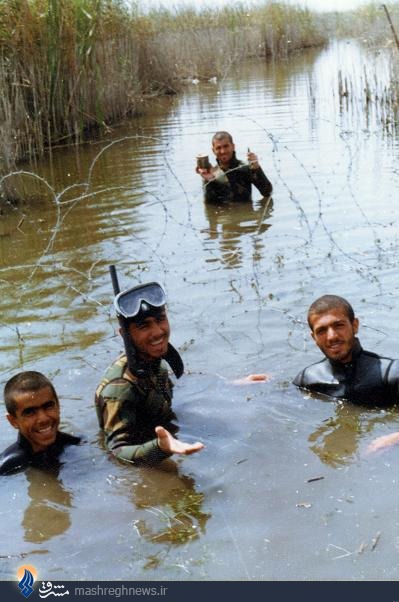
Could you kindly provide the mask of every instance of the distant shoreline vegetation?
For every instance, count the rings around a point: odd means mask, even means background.
[[[178,93],[187,81],[220,78],[227,74],[231,66],[251,57],[278,59],[305,48],[321,46],[340,32],[345,35],[354,30],[360,36],[363,23],[369,34],[390,36],[386,20],[381,10],[372,5],[344,15],[312,13],[307,9],[270,1],[260,6],[233,3],[221,9],[184,7],[174,9],[160,8],[141,11],[140,4],[132,3],[133,9],[123,0],[9,0],[0,3],[0,165],[0,176],[14,170],[18,162],[43,155],[56,145],[84,140],[94,131],[108,131],[109,126],[139,112],[147,98],[156,95]]]
[[[0,175],[15,169],[17,162],[42,155],[54,145],[80,140],[92,130],[101,130],[139,111],[145,98],[155,95],[177,93],[187,81],[225,76],[231,66],[249,57],[282,57],[302,48],[323,45],[328,39],[322,34],[313,14],[306,10],[276,2],[250,8],[243,4],[217,9],[178,8],[174,11],[163,8],[142,12],[137,8],[131,10],[123,0],[10,0],[0,3],[0,153]]]

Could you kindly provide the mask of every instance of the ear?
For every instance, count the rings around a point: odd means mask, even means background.
[[[357,334],[359,329],[359,322],[358,318],[354,318],[352,325],[354,334]]]
[[[19,430],[18,420],[16,417],[9,414],[6,415],[7,419],[8,420],[12,427],[18,430]]]
[[[312,329],[311,332],[311,336],[314,341],[316,341],[314,332],[313,331]]]

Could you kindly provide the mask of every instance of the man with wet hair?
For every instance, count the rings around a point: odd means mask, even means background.
[[[173,385],[169,377],[165,362],[169,364],[178,379],[183,374],[184,366],[179,354],[169,342],[170,330],[166,309],[166,300],[164,291],[158,283],[153,282],[139,285],[117,294],[114,303],[120,326],[120,333],[124,341],[125,351],[107,370],[96,392],[95,401],[99,425],[104,432],[106,445],[109,451],[119,459],[136,463],[154,464],[176,453],[186,455],[200,451],[204,446],[199,442],[191,444],[180,441],[173,436],[178,430],[172,421],[176,418],[171,406]]]
[[[19,431],[17,441],[6,449],[0,456],[0,474],[6,474],[31,465],[43,468],[59,467],[59,457],[67,445],[77,445],[81,438],[59,431],[60,415],[60,406],[57,394],[50,380],[38,371],[26,371],[16,375],[7,382],[4,389],[4,399],[9,423]]]
[[[231,133],[224,131],[217,131],[212,138],[212,149],[216,157],[217,167],[197,165],[196,170],[203,180],[205,201],[216,203],[239,202],[247,202],[252,200],[251,191],[252,184],[256,187],[263,197],[269,197],[272,192],[272,185],[259,165],[257,155],[248,149],[247,158],[248,164],[236,159],[235,147]]]
[[[387,405],[399,402],[399,361],[363,350],[357,337],[360,322],[355,316],[352,306],[344,298],[334,295],[324,295],[313,302],[308,311],[308,322],[313,340],[326,357],[324,359],[307,367],[298,374],[294,380],[294,384],[305,389],[364,405]]]

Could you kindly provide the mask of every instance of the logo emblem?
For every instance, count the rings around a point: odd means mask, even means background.
[[[17,586],[21,589],[21,594],[27,599],[34,591],[32,586],[37,577],[37,571],[33,566],[29,565],[24,565],[18,569],[17,573],[17,577],[19,581]]]
[[[46,598],[51,595],[59,597],[60,596],[69,595],[69,590],[61,591],[54,591],[57,590],[64,590],[65,586],[63,585],[52,584],[52,582],[42,582],[41,586],[39,589],[39,598]]]

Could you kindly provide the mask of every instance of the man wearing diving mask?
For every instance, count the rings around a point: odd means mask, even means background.
[[[120,333],[125,343],[125,353],[116,360],[107,370],[96,392],[95,401],[99,423],[104,432],[107,448],[118,458],[136,463],[156,463],[176,453],[187,455],[200,451],[204,446],[198,442],[191,444],[180,441],[173,436],[178,429],[171,421],[176,417],[171,407],[173,386],[163,361],[169,364],[178,379],[183,373],[184,367],[180,355],[169,342],[170,329],[165,306],[166,298],[162,288],[158,283],[152,282],[131,288],[116,295],[114,303],[120,326]]]

